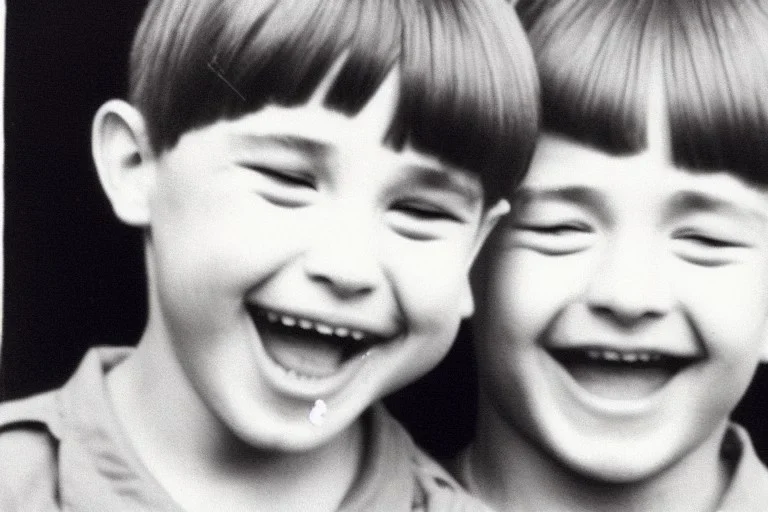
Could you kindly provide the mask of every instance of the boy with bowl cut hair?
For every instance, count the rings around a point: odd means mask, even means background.
[[[768,507],[768,471],[758,459],[746,431],[728,418],[747,388],[760,361],[768,360],[768,128],[765,86],[768,76],[768,4],[764,1],[660,1],[522,0],[516,6],[532,43],[542,82],[543,131],[528,174],[515,194],[509,219],[487,246],[478,269],[476,318],[480,403],[476,440],[458,460],[457,474],[479,497],[501,510],[763,511]]]
[[[93,154],[101,182],[119,219],[144,230],[150,317],[136,349],[93,349],[64,388],[0,407],[0,506],[3,510],[58,509],[131,510],[470,510],[482,507],[414,446],[405,431],[375,402],[431,369],[448,350],[460,321],[474,311],[467,273],[483,240],[508,207],[501,185],[519,182],[530,160],[537,126],[537,84],[532,56],[513,10],[502,1],[331,0],[253,1],[157,0],[147,7],[131,56],[129,103],[113,99],[101,107],[93,123]]]

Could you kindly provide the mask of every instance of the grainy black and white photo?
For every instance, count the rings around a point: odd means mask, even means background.
[[[126,0],[119,2],[16,0],[5,3],[2,225],[2,336],[0,340],[0,511],[266,511],[699,512],[768,510],[768,13],[768,0]]]

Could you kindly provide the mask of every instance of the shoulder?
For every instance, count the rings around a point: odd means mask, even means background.
[[[472,511],[485,512],[492,512],[489,508],[478,499],[471,496],[467,490],[437,462],[417,447],[414,447],[412,458],[415,468],[415,473],[424,497],[424,504],[418,510],[440,512],[468,512]]]
[[[733,465],[734,471],[731,483],[721,503],[719,512],[734,512],[763,511],[768,510],[768,469],[758,457],[748,434],[744,428],[735,424],[731,424],[724,440],[721,452],[724,459]]]
[[[396,420],[387,414],[383,419],[388,423],[392,444],[398,447],[391,451],[398,451],[405,455],[415,486],[413,499],[412,510],[418,512],[472,512],[476,511],[489,512],[489,508],[468,493],[438,462],[416,445],[407,432]]]
[[[49,510],[56,508],[58,480],[57,459],[58,441],[54,433],[56,422],[56,410],[54,394],[48,393],[21,400],[0,404],[0,511]]]

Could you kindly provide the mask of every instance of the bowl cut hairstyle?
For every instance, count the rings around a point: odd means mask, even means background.
[[[150,144],[156,153],[172,148],[184,132],[224,119],[233,119],[271,104],[289,107],[306,103],[335,62],[344,57],[344,62],[324,100],[325,106],[351,116],[360,111],[395,66],[401,75],[398,105],[384,142],[398,151],[406,146],[439,158],[443,163],[478,173],[490,201],[505,195],[522,179],[531,158],[539,122],[538,81],[529,44],[512,6],[501,0],[158,0],[150,2],[136,35],[130,59],[129,99],[147,119]]]
[[[542,83],[543,129],[614,154],[637,153],[647,146],[646,113],[648,101],[648,75],[654,72],[662,72],[669,123],[673,161],[678,166],[697,171],[727,170],[750,183],[768,185],[768,0],[520,0],[517,9],[530,38]]]

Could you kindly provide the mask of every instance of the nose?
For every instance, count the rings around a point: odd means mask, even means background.
[[[651,319],[663,317],[673,308],[673,294],[670,276],[665,264],[659,242],[654,242],[652,236],[643,237],[634,233],[629,236],[607,242],[600,260],[593,270],[586,292],[586,301],[590,309],[596,314],[607,317],[626,328]]]
[[[327,288],[336,296],[342,298],[352,298],[372,294],[382,281],[383,272],[377,252],[373,230],[366,222],[347,215],[345,219],[327,222],[315,234],[304,258],[304,270],[310,280]]]

